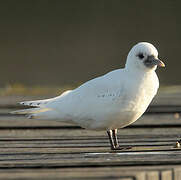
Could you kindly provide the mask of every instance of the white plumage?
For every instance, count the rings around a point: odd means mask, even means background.
[[[149,43],[143,42],[134,46],[130,51],[128,55],[125,68],[112,71],[100,77],[90,80],[74,90],[66,91],[61,95],[52,99],[33,101],[22,102],[21,104],[31,106],[36,106],[36,108],[27,109],[13,112],[19,114],[28,114],[30,118],[45,119],[55,119],[57,120],[76,124],[87,129],[100,130],[113,130],[118,128],[122,128],[136,121],[145,111],[155,95],[159,86],[159,82],[155,70],[157,66],[164,66],[163,62],[158,59],[158,53],[155,47]]]

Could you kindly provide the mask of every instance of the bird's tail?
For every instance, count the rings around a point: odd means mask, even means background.
[[[54,99],[56,98],[50,98],[52,99],[39,100],[29,101],[20,102],[18,103],[25,106],[29,106],[38,107],[44,106],[49,102]]]
[[[67,90],[69,91],[66,91],[62,94],[59,96],[53,98],[41,100],[29,101],[20,102],[19,104],[26,106],[32,107],[28,109],[19,110],[11,112],[9,113],[14,114],[18,114],[25,115],[29,118],[34,119],[61,119],[60,113],[57,110],[47,107],[49,103],[59,98],[61,98],[71,92],[71,90]]]
[[[48,118],[47,113],[47,112],[52,111],[51,109],[47,108],[43,107],[45,108],[33,108],[20,110],[9,112],[12,114],[26,115],[28,118],[32,119],[36,118],[34,119],[41,119],[47,116],[46,120]]]

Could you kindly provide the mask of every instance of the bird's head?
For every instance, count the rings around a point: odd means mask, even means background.
[[[128,55],[126,64],[126,68],[132,68],[146,71],[155,70],[156,70],[157,66],[161,67],[165,67],[165,65],[162,61],[158,59],[158,52],[156,48],[151,44],[146,42],[141,42],[133,46]]]

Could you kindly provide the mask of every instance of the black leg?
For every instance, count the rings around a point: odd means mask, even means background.
[[[113,137],[113,133],[112,130],[108,130],[107,133],[110,141],[111,149],[114,150],[115,148]]]
[[[113,144],[112,142],[113,146],[111,146],[111,149],[114,150],[125,150],[133,148],[130,146],[119,146],[118,140],[117,137],[117,129],[111,130],[112,132],[112,140]]]
[[[117,129],[113,129],[115,130],[112,130],[113,134],[113,137],[115,148],[118,148],[119,146],[118,140],[117,137]]]

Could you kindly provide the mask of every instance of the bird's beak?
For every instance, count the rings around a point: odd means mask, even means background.
[[[165,64],[160,60],[156,57],[152,56],[148,56],[148,58],[144,61],[146,62],[144,62],[147,67],[151,67],[155,65],[159,66],[160,67],[165,67]]]
[[[154,58],[153,61],[154,64],[159,66],[160,67],[165,67],[165,64],[163,63],[164,62],[158,59]]]

